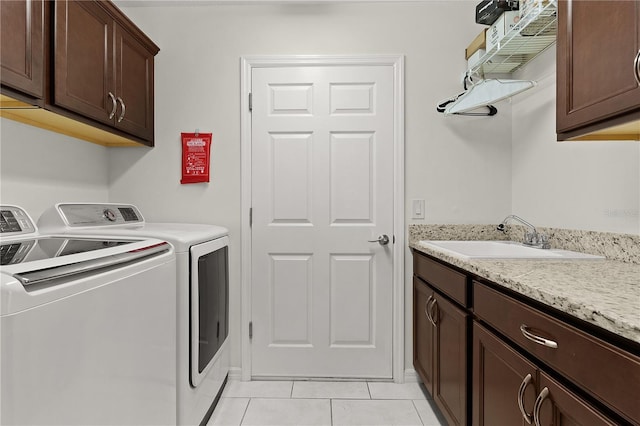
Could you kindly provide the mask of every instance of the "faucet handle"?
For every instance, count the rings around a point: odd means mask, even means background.
[[[539,234],[539,242],[541,246],[542,249],[550,249],[551,247],[548,236],[545,234]]]
[[[524,234],[524,244],[529,245],[537,245],[538,243],[538,236],[537,232],[529,232],[525,231]]]

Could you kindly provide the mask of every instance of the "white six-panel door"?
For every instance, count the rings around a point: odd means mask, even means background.
[[[251,232],[251,320],[253,324],[251,355],[253,377],[296,377],[392,378],[393,251],[394,131],[393,66],[357,66],[312,66],[257,68],[251,74],[253,109],[251,117],[251,186],[253,217]],[[387,246],[371,241],[385,234],[392,240]]]

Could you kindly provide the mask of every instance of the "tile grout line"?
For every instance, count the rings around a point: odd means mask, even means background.
[[[415,400],[411,400],[412,404],[413,405],[415,410],[422,425],[424,426],[424,422],[417,407],[415,403]]]
[[[333,426],[333,399],[331,398],[329,399],[330,405],[330,417],[331,425]]]
[[[249,404],[251,403],[252,398],[248,398],[247,405],[246,405],[240,422],[239,426],[242,426],[244,419],[248,411]]]

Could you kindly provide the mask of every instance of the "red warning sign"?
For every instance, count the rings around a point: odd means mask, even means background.
[[[182,145],[182,175],[181,184],[208,182],[210,181],[210,150],[212,138],[212,133],[181,133]]]

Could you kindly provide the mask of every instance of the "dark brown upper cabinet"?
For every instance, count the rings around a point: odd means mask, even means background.
[[[55,2],[55,55],[54,66],[55,80],[53,100],[54,105],[103,123],[152,143],[154,126],[153,117],[154,93],[153,88],[153,59],[159,49],[136,28],[124,19],[116,19],[119,12],[111,3],[63,0]]]
[[[44,60],[45,14],[44,0],[3,1],[0,4],[0,57],[2,85],[15,92],[26,95],[30,98],[42,99],[44,95]]]
[[[640,135],[640,0],[560,0],[558,8],[557,63],[557,135],[559,141],[574,139],[638,139]]]

